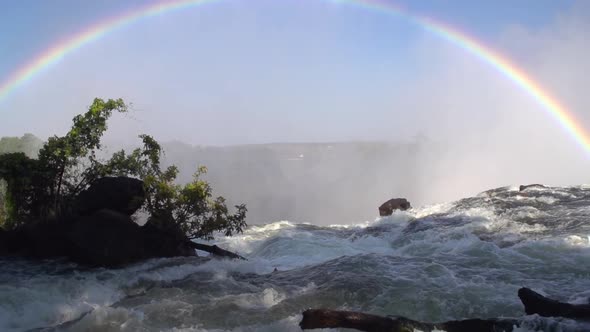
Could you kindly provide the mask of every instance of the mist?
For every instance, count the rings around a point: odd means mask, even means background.
[[[0,124],[1,136],[32,132],[42,137],[65,132],[73,115],[82,112],[94,97],[122,97],[133,103],[132,113],[114,118],[107,138],[109,149],[137,144],[136,134],[146,132],[165,142],[166,162],[178,165],[181,170],[180,181],[188,181],[199,164],[210,168],[207,177],[217,194],[223,195],[232,203],[248,203],[250,223],[263,223],[282,219],[319,224],[343,224],[375,219],[378,205],[392,197],[406,197],[414,206],[452,201],[498,186],[538,183],[554,185],[577,185],[589,182],[590,157],[541,105],[494,69],[460,49],[413,26],[408,27],[412,36],[374,36],[375,30],[401,24],[393,18],[364,12],[358,26],[351,27],[348,15],[354,10],[315,5],[316,14],[292,4],[292,12],[281,25],[239,2],[232,11],[222,13],[233,23],[220,27],[214,23],[221,13],[214,5],[192,13],[182,13],[147,21],[81,49],[25,86],[0,106],[2,111],[19,113]],[[509,24],[490,45],[512,59],[566,107],[586,129],[590,129],[590,97],[585,90],[590,84],[590,14],[585,3],[578,3],[541,28]]]

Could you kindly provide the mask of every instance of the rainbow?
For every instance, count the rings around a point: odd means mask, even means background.
[[[561,125],[582,148],[590,153],[590,137],[569,112],[547,91],[539,84],[534,81],[525,71],[520,69],[506,57],[501,55],[465,33],[445,23],[423,16],[414,15],[400,7],[382,0],[323,0],[351,5],[390,14],[400,15],[421,26],[425,29],[457,46],[488,64],[510,80],[529,95]],[[147,18],[182,9],[199,6],[220,0],[166,0],[153,3],[110,18],[93,25],[77,34],[56,44],[49,48],[9,76],[6,80],[0,83],[0,102],[6,98],[10,93],[30,80],[38,73],[62,59],[68,54],[104,36],[110,32],[131,24],[141,19]]]

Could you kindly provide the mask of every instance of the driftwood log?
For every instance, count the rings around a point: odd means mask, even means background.
[[[416,330],[420,330],[426,332],[431,332],[437,330],[443,330],[449,332],[460,332],[471,331],[488,332],[513,331],[513,327],[518,326],[518,321],[513,319],[471,319],[438,323],[425,323],[402,317],[385,317],[357,312],[322,309],[310,309],[303,312],[303,318],[299,324],[302,329],[335,328],[348,328],[368,332],[408,332]]]
[[[547,317],[562,317],[578,319],[590,319],[590,304],[580,304],[580,305],[561,302],[545,297],[527,288],[522,288],[518,290],[518,295],[525,308],[525,311],[527,315],[536,314]]]
[[[347,328],[370,332],[407,332],[417,330],[428,332],[439,330],[450,332],[479,331],[484,332],[498,332],[502,331],[509,332],[520,325],[517,319],[500,319],[496,318],[490,319],[472,319],[452,321],[437,323],[427,323],[416,321],[403,317],[390,316],[386,317],[350,311],[344,311],[325,309],[310,309],[303,312],[303,317],[299,325],[303,330],[323,328]],[[536,314],[547,317],[560,317],[590,320],[590,304],[573,304],[561,302],[545,297],[527,288],[521,288],[517,293],[523,304],[527,315]]]
[[[216,245],[207,245],[203,244],[195,243],[191,241],[189,244],[192,248],[203,251],[208,252],[215,256],[223,257],[228,258],[235,259],[248,260],[245,258],[237,254],[220,248]]]
[[[548,188],[544,185],[540,184],[530,184],[528,185],[522,185],[519,187],[519,191],[523,191],[529,188]]]

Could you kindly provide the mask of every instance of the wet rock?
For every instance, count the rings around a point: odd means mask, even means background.
[[[153,257],[164,257],[187,256],[196,256],[195,249],[191,246],[191,242],[182,231],[178,230],[174,231],[166,231],[160,228],[154,226],[148,222],[141,228],[144,236],[144,248],[149,255]]]
[[[15,254],[19,251],[19,247],[20,247],[19,243],[22,243],[23,239],[23,232],[7,231],[0,228],[0,255],[8,255]]]
[[[66,234],[66,241],[71,242],[71,249],[67,256],[74,261],[86,265],[113,267],[127,264],[141,260],[158,257],[189,256],[195,256],[195,251],[187,243],[188,239],[170,235],[170,234],[139,226],[127,215],[116,211],[103,209],[89,216],[84,216],[75,221]]]
[[[396,210],[400,210],[404,211],[410,209],[411,205],[409,201],[408,201],[404,198],[394,198],[382,204],[379,208],[380,217],[381,216],[388,216],[392,214]]]
[[[196,256],[196,249],[209,252],[216,256],[245,259],[238,255],[214,246],[193,243],[179,227],[168,217],[161,220],[152,219],[143,226],[139,226],[130,216],[143,205],[146,195],[142,181],[126,177],[106,177],[96,181],[76,198],[71,213],[55,220],[47,220],[36,222],[31,222],[17,230],[11,231],[0,230],[0,255],[11,255],[15,254],[37,259],[63,257],[83,265],[109,267],[116,267],[151,258],[185,256]]]
[[[0,254],[4,254],[2,255],[8,254],[11,252],[10,247],[8,244],[10,234],[6,231],[1,228],[0,229]]]
[[[137,211],[144,203],[146,196],[142,180],[126,177],[105,177],[97,180],[87,189],[79,194],[74,203],[74,213],[80,215],[90,215],[102,209],[107,209],[127,215],[131,215]]]
[[[33,222],[23,229],[23,234],[20,245],[22,247],[20,251],[23,251],[25,255],[31,258],[37,258],[41,259],[53,257],[66,257],[71,251],[71,242],[64,236],[70,225],[64,221],[55,221]]]
[[[72,245],[71,249],[68,255],[72,260],[85,265],[108,266],[116,266],[126,264],[144,258],[142,233],[140,227],[127,215],[111,210],[101,210],[91,215],[82,217],[74,223],[65,235],[67,239]]]

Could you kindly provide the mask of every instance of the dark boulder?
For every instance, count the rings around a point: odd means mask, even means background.
[[[66,242],[71,243],[71,249],[67,256],[74,261],[86,265],[113,267],[120,266],[149,258],[183,256],[195,256],[195,250],[191,248],[187,238],[174,235],[148,227],[142,227],[136,224],[128,215],[115,211],[103,209],[89,216],[84,216],[75,221],[66,233]]]
[[[34,222],[18,230],[10,231],[0,230],[0,255],[19,255],[34,259],[42,259],[62,257],[82,265],[109,267],[117,267],[143,260],[152,258],[184,256],[196,256],[195,246],[181,231],[173,232],[167,231],[149,224],[142,227],[135,223],[130,216],[116,211],[104,209],[90,215],[75,217],[68,220],[62,220]]]
[[[74,203],[74,213],[80,215],[90,215],[102,209],[109,209],[127,215],[131,215],[137,211],[144,203],[146,196],[142,180],[126,177],[104,177],[93,182],[89,188],[79,194]]]
[[[53,220],[46,220],[48,221],[34,222],[23,228],[23,236],[21,245],[23,248],[26,256],[33,258],[41,258],[67,256],[71,250],[71,242],[65,237],[65,233],[69,226],[64,222]]]
[[[9,242],[10,240],[10,236],[9,232],[4,230],[5,229],[0,228],[0,255],[4,255],[9,254],[13,251],[10,248]]]
[[[394,198],[382,204],[379,208],[380,217],[381,216],[389,216],[396,210],[400,210],[404,211],[410,209],[411,205],[409,201],[408,201],[404,198]]]
[[[0,255],[18,255],[30,258],[38,258],[42,259],[55,257],[66,256],[70,249],[69,243],[64,236],[64,230],[68,228],[65,223],[47,220],[42,222],[38,221],[31,221],[25,225],[13,230],[0,230]]]
[[[72,260],[85,265],[108,266],[118,266],[136,261],[145,257],[143,248],[144,238],[140,226],[133,221],[130,216],[115,211],[107,210],[101,210],[91,215],[82,217],[74,223],[65,235],[68,241],[73,245],[68,255]]]
[[[20,245],[23,241],[23,232],[11,231],[7,231],[1,228],[0,229],[0,255],[9,255],[19,253]]]
[[[158,219],[153,218],[143,226],[139,226],[130,216],[143,205],[146,195],[142,181],[125,177],[107,177],[96,181],[76,198],[71,210],[59,218],[28,223],[17,230],[7,231],[0,229],[0,255],[20,255],[36,259],[41,259],[62,257],[83,265],[109,267],[117,267],[151,258],[185,256],[196,256],[196,249],[206,251],[218,257],[244,258],[215,246],[193,243],[181,228],[176,225],[171,215]]]
[[[191,247],[191,242],[180,229],[172,227],[160,227],[156,226],[152,219],[141,228],[145,238],[144,244],[146,252],[155,257],[195,256],[196,254],[195,249]]]

